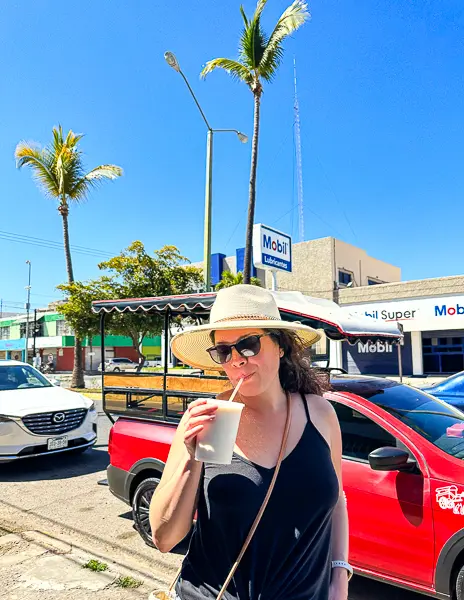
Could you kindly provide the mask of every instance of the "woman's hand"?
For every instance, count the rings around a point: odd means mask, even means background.
[[[333,570],[332,576],[332,580],[329,589],[329,600],[348,600],[348,574],[346,570],[341,568],[337,568]]]
[[[197,435],[203,430],[206,423],[215,419],[215,413],[218,407],[217,405],[204,399],[200,399],[190,403],[186,413],[184,436],[184,443],[191,457],[193,458],[195,454],[196,442]]]

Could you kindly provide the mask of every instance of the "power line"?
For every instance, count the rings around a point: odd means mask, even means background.
[[[306,207],[305,210],[309,212],[318,218],[322,222],[326,225],[335,233],[340,237],[343,237],[341,233],[337,229],[332,226],[334,225],[327,221],[316,212]],[[299,206],[298,202],[293,205],[291,209],[290,209],[273,221],[273,226],[277,223],[290,213],[294,211]]]
[[[63,251],[63,244],[60,242],[18,234],[12,232],[0,231],[0,238],[9,241],[26,244]],[[75,253],[103,258],[107,258],[117,255],[113,253],[83,246],[75,245],[71,245],[71,250]]]

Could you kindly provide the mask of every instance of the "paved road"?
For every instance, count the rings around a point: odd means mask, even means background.
[[[96,448],[78,457],[64,455],[21,462],[0,466],[0,482],[2,493],[0,499],[0,534],[36,529],[52,535],[59,534],[72,535],[76,547],[87,548],[97,548],[103,553],[108,553],[122,564],[136,560],[141,573],[154,573],[161,579],[166,580],[171,577],[180,561],[182,552],[163,555],[145,545],[133,528],[129,508],[111,495],[108,488],[97,484],[106,476],[105,470],[108,463],[107,442],[110,424],[105,415],[101,414],[99,418],[99,438]],[[356,578],[351,585],[350,600],[422,600],[424,596],[404,592],[395,588]]]

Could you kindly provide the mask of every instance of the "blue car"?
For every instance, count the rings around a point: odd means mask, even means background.
[[[464,412],[464,370],[447,378],[440,382],[428,387],[420,388],[423,390],[442,400]]]

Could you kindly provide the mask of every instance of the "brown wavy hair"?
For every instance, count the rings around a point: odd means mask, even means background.
[[[280,360],[279,375],[280,382],[284,390],[293,393],[297,393],[322,395],[328,388],[327,377],[323,373],[312,367],[308,350],[303,343],[301,339],[295,332],[283,329],[267,329],[265,330],[283,351],[283,355]]]

